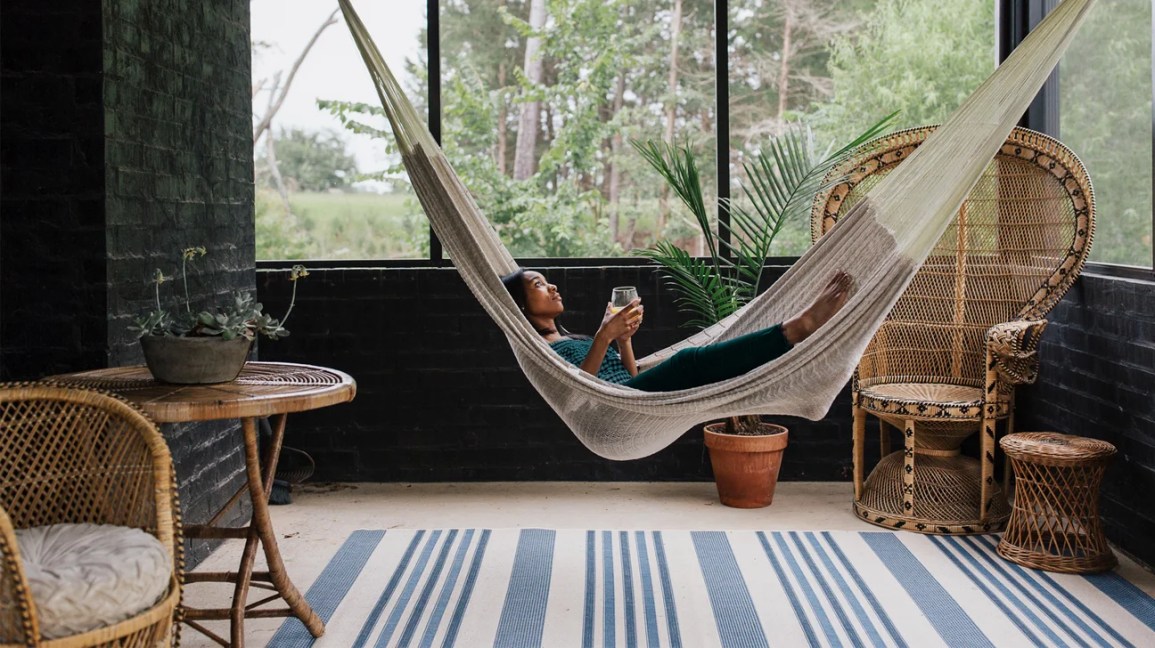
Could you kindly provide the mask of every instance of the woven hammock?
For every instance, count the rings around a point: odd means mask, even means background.
[[[1011,55],[911,157],[887,177],[768,290],[729,317],[683,341],[638,361],[648,367],[681,349],[730,339],[783,321],[811,303],[835,271],[844,270],[854,278],[857,287],[846,304],[825,326],[782,356],[743,375],[696,388],[669,392],[644,392],[598,380],[554,354],[521,313],[498,278],[518,266],[459,179],[386,64],[348,0],[339,0],[346,21],[376,86],[411,181],[433,229],[471,291],[506,336],[526,377],[587,448],[605,458],[626,460],[654,454],[698,423],[742,414],[793,415],[815,420],[822,418],[851,375],[864,349],[933,247],[976,182],[1061,57],[1094,0],[1066,0],[1041,22]]]

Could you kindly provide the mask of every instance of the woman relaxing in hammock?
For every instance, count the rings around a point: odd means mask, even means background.
[[[837,272],[810,306],[793,317],[779,324],[723,342],[681,350],[666,360],[639,375],[630,340],[644,319],[639,297],[617,312],[612,312],[609,303],[597,333],[592,337],[571,334],[555,321],[565,311],[562,299],[555,286],[540,273],[522,268],[501,278],[503,283],[527,319],[561,357],[600,379],[645,391],[671,391],[696,387],[741,375],[784,354],[795,344],[807,338],[834,315],[846,303],[852,283],[851,277],[843,272]],[[616,342],[618,349],[611,348],[611,342]]]

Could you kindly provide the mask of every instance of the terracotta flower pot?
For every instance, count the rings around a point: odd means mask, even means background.
[[[226,340],[216,337],[143,336],[140,341],[147,365],[154,378],[161,382],[177,384],[209,384],[233,381],[243,368],[253,341],[243,337]]]
[[[772,502],[783,454],[788,442],[788,429],[782,426],[768,423],[761,423],[764,435],[734,435],[725,433],[726,423],[707,424],[704,429],[705,443],[709,452],[716,485],[721,503],[735,508],[756,508],[769,506]]]

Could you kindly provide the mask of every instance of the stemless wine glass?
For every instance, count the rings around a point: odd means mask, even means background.
[[[621,286],[613,288],[611,304],[611,313],[617,313],[630,304],[633,300],[637,298],[637,292],[635,286]]]

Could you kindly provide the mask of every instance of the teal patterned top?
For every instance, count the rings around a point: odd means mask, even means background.
[[[580,367],[591,349],[593,341],[589,339],[580,339],[564,338],[550,344],[551,348],[565,360]],[[626,370],[616,349],[611,346],[607,351],[597,374],[599,379],[618,384],[623,384],[632,378],[631,374]]]

